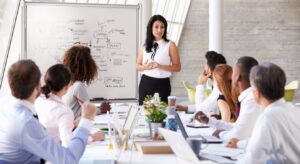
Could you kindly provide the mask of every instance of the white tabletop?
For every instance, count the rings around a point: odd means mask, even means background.
[[[107,146],[109,141],[95,142],[88,144],[86,149],[79,163],[84,164],[92,163],[97,164],[95,163],[108,164],[116,163],[127,164],[187,164],[191,162],[182,160],[178,158],[173,154],[142,154],[136,150],[132,143],[138,136],[147,136],[149,132],[143,113],[139,115],[139,119],[138,124],[134,130],[133,135],[133,139],[131,138],[128,145],[129,145],[127,150],[109,150]],[[187,133],[192,134],[211,135],[214,129],[208,128],[186,128]],[[99,130],[99,126],[103,126],[108,121],[107,115],[99,115],[95,120],[96,125],[95,126],[95,130]],[[112,112],[119,112],[122,116],[129,107],[124,105],[119,106],[113,106]],[[192,115],[187,115],[181,114],[183,122],[187,122]],[[222,144],[209,144],[208,148],[223,147],[225,146]],[[199,163],[213,163],[215,162],[209,161],[199,161]],[[121,119],[122,124],[124,120]]]

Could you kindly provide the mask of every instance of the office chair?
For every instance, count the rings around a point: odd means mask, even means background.
[[[195,100],[196,88],[193,86],[187,81],[183,81],[183,84],[186,90],[187,90],[189,101],[190,103],[195,104]]]
[[[298,82],[299,84],[298,80],[293,80],[295,81],[292,81],[288,84],[285,86],[285,90],[284,99],[289,102],[293,101],[293,100],[295,96],[295,90],[299,89],[298,88]]]

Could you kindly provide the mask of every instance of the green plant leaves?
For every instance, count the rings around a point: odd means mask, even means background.
[[[143,103],[143,106],[145,110],[147,121],[150,122],[161,123],[167,116],[165,112],[167,105],[165,102],[159,101],[155,101],[151,95],[147,95]]]

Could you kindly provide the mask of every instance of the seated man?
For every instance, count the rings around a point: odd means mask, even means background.
[[[299,140],[300,134],[300,123],[299,119],[300,113],[300,109],[290,103],[286,103],[283,97],[286,80],[286,77],[284,71],[276,65],[271,63],[266,63],[255,67],[251,71],[250,77],[254,98],[264,109],[263,113],[259,117],[255,125],[253,133],[249,141],[244,159],[238,162],[245,164],[246,163],[252,164],[255,163],[279,163],[292,164],[299,163],[300,159],[300,144]]]
[[[40,78],[41,76],[40,70],[34,62],[30,60],[20,60],[11,66],[8,72],[8,80],[12,95],[15,98],[13,102],[7,102],[3,105],[1,105],[0,112],[0,117],[1,121],[0,128],[0,163],[42,163],[46,160],[55,163],[67,164],[72,163],[78,163],[85,149],[90,132],[93,125],[92,120],[94,119],[96,111],[96,107],[88,102],[84,103],[82,113],[82,118],[77,128],[73,134],[73,137],[71,142],[67,148],[63,147],[60,143],[55,140],[48,135],[45,129],[39,122],[34,107],[34,103],[41,90]]]
[[[207,114],[214,115],[220,115],[219,110],[217,104],[217,100],[220,94],[220,92],[216,84],[214,82],[211,94],[205,99],[205,87],[204,87],[208,80],[208,79],[212,79],[212,75],[216,65],[221,64],[226,64],[226,60],[224,56],[214,51],[208,51],[205,55],[206,60],[205,61],[204,71],[200,73],[199,80],[199,85],[197,85],[196,90],[196,96],[195,98],[196,104],[187,106],[177,105],[177,110],[182,111],[188,112],[192,112],[199,111],[199,110],[203,111]]]
[[[230,123],[219,120],[215,120],[214,118],[208,118],[204,113],[198,112],[195,116],[196,119],[202,123],[208,124],[209,126],[217,129],[214,135],[215,135],[226,141],[230,140],[229,141],[228,147],[237,148],[237,141],[244,140],[250,138],[254,125],[257,119],[261,112],[260,106],[255,102],[251,89],[250,84],[249,76],[251,68],[259,64],[258,63],[257,60],[251,57],[246,56],[238,59],[237,63],[234,65],[232,77],[232,86],[236,87],[240,94],[238,99],[240,106],[240,111],[236,111],[236,115],[237,119],[235,123]]]

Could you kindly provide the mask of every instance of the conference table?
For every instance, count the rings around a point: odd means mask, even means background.
[[[128,146],[126,150],[122,149],[117,150],[113,150],[108,148],[108,141],[103,141],[93,142],[88,144],[84,153],[79,163],[82,164],[112,164],[116,163],[125,164],[187,164],[192,163],[177,157],[175,154],[143,154],[136,149],[133,143],[134,141],[142,139],[143,140],[149,140],[149,128],[144,115],[143,110],[139,110],[138,119],[136,123],[130,139],[128,141]],[[127,113],[131,104],[122,103],[120,104],[112,104],[112,113],[120,113],[120,121],[122,125],[125,120]],[[186,127],[187,133],[193,135],[199,134],[204,135],[211,135],[215,129],[209,128],[190,128]],[[96,117],[94,124],[94,131],[96,131],[103,126],[107,127],[108,115],[103,114]],[[214,148],[220,148],[224,147],[224,144],[208,144],[207,150],[208,149],[214,150]],[[193,116],[188,114],[180,113],[180,116],[185,123],[187,121]],[[212,161],[207,160],[205,161],[199,161],[199,163],[207,164],[216,163]],[[232,161],[233,164],[236,161]]]

